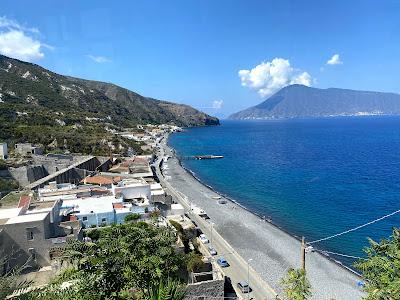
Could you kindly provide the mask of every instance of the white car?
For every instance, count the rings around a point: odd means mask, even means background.
[[[200,234],[199,238],[202,243],[205,244],[209,243],[209,241],[205,234]]]

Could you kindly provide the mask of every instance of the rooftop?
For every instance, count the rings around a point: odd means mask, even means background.
[[[80,182],[82,182],[86,184],[108,185],[111,184],[121,181],[123,179],[119,176],[110,176],[100,175],[96,175],[94,176],[90,176],[85,178]]]
[[[41,221],[45,219],[49,213],[47,212],[43,212],[45,213],[29,214],[21,215],[10,218],[9,219],[6,223],[7,224],[13,224],[30,222]]]
[[[122,198],[116,198],[113,196],[102,196],[100,197],[91,197],[76,199],[68,200],[64,200],[62,204],[62,209],[74,208],[77,214],[103,213],[113,211],[113,204],[120,202],[122,202]]]
[[[8,219],[19,215],[22,209],[22,208],[18,207],[20,208],[10,208],[0,209],[0,220],[3,219]]]
[[[18,207],[22,207],[29,206],[29,205],[31,201],[31,197],[27,195],[23,195],[21,196],[20,197],[20,201],[19,199]]]
[[[51,200],[53,201],[37,201],[31,202],[28,209],[26,213],[28,214],[51,211],[56,202],[56,200]]]

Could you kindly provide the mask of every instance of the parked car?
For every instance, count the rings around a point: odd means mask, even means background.
[[[221,267],[228,267],[230,266],[226,259],[223,257],[222,257],[218,259],[217,262]]]
[[[204,234],[200,234],[199,238],[202,243],[205,244],[209,243],[209,241],[206,235]]]
[[[212,256],[217,255],[217,251],[214,249],[216,248],[214,248],[210,245],[208,248],[210,253]]]
[[[239,281],[241,282],[237,283],[237,287],[239,288],[242,293],[247,293],[251,292],[251,288],[247,282],[245,281]]]

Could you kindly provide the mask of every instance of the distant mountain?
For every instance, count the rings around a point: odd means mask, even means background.
[[[308,87],[301,85],[290,85],[282,89],[257,106],[252,107],[236,113],[228,117],[231,119],[275,119],[298,118],[327,117],[340,116],[379,115],[400,115],[400,94],[364,91],[360,91],[334,88],[322,89]]]
[[[0,110],[2,114],[6,113],[12,119],[18,118],[18,114],[31,113],[52,112],[53,116],[57,116],[58,122],[68,122],[71,118],[75,122],[83,121],[88,118],[106,121],[115,125],[128,127],[137,124],[153,123],[157,124],[164,123],[170,123],[180,126],[215,125],[219,124],[219,120],[186,105],[162,101],[142,96],[136,93],[113,84],[95,81],[86,80],[60,75],[45,69],[37,65],[13,59],[0,55]]]

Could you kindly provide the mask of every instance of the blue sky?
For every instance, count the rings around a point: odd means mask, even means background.
[[[150,1],[33,1],[3,0],[0,9],[0,53],[35,62],[51,70],[62,74],[115,83],[147,96],[188,104],[212,114],[224,117],[241,109],[257,104],[283,86],[293,83],[301,83],[321,88],[333,87],[381,91],[400,92],[400,1],[224,1],[220,0]]]

